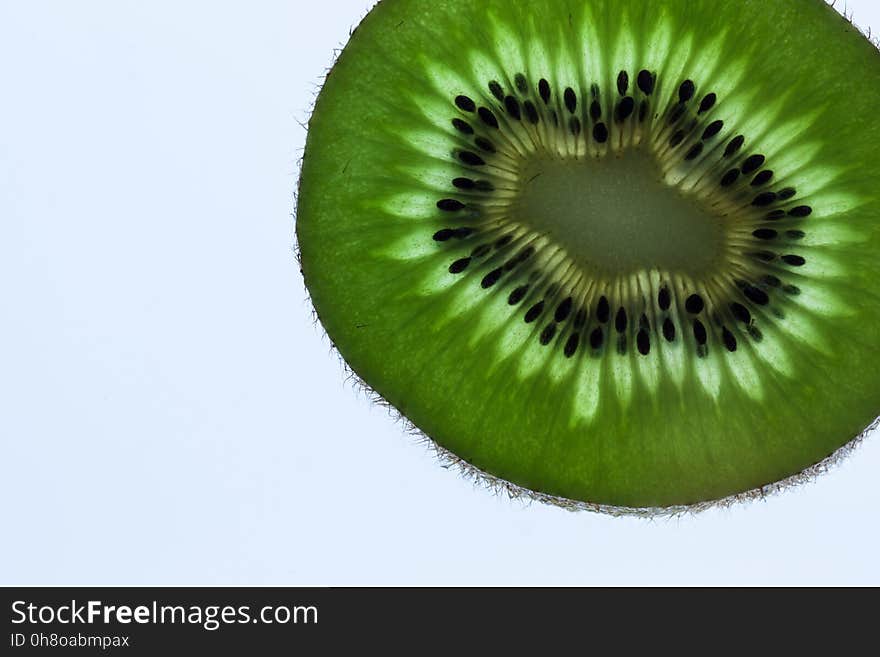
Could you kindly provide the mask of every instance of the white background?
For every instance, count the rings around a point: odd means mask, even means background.
[[[649,521],[570,513],[493,496],[438,465],[429,451],[343,380],[342,370],[313,321],[293,256],[292,198],[310,104],[334,51],[370,5],[368,0],[328,2],[4,1],[0,2],[0,517],[0,583],[504,584],[671,583],[880,583],[877,510],[880,505],[880,442],[873,436],[842,466],[812,484],[762,502],[681,519]],[[872,0],[849,1],[858,24],[880,28],[880,11]]]

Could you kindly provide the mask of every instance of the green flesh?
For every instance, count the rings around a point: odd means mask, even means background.
[[[514,3],[491,0],[384,0],[363,20],[326,81],[310,123],[297,207],[297,232],[304,276],[320,320],[352,370],[439,445],[480,470],[529,490],[578,501],[625,507],[688,505],[756,489],[801,472],[849,442],[880,414],[880,372],[866,365],[880,344],[876,251],[880,243],[880,127],[874,118],[880,99],[880,57],[869,42],[822,1],[660,2],[604,0]],[[614,121],[619,71],[629,72],[628,95],[651,103],[646,121]],[[491,81],[539,108],[541,121],[514,120],[486,85]],[[767,162],[728,189],[719,186],[719,175],[759,152]],[[493,111],[501,127],[488,128],[453,102],[460,94]],[[684,123],[668,123],[684,80],[696,83]],[[609,138],[597,143],[588,107],[594,82]],[[684,159],[709,121],[722,119],[725,127],[691,160]],[[486,278],[530,245],[534,255],[486,288]],[[756,194],[792,188],[797,197],[756,208]],[[492,192],[456,189],[450,181],[463,176],[490,181]],[[555,313],[569,296],[575,308],[543,345]],[[654,73],[657,86],[649,96],[639,90],[635,78],[642,69]],[[467,226],[478,231],[466,239],[436,240],[437,232]],[[722,153],[735,135],[745,136],[745,147],[726,164]],[[701,316],[688,312],[684,301],[697,292],[706,303]],[[674,147],[671,140],[691,116],[700,124]],[[764,169],[773,170],[772,183],[754,188],[748,181]],[[770,301],[755,304],[735,281],[761,291]],[[570,87],[579,99],[575,114],[564,107],[563,90]],[[478,135],[490,135],[496,152],[479,151],[473,144]],[[698,118],[695,109],[710,91],[718,104]],[[485,166],[463,164],[462,151],[485,155]],[[537,82],[549,80],[553,100],[542,104]],[[752,236],[755,230],[775,230],[780,237],[766,243]],[[547,307],[535,322],[523,318],[543,298]],[[750,321],[736,320],[733,302],[750,309]],[[599,327],[606,341],[592,350],[588,336]],[[463,119],[477,131],[467,136],[451,124]],[[764,248],[775,254],[769,263],[748,255]],[[677,328],[673,342],[662,335],[666,318]],[[438,208],[441,199],[462,202],[457,212]],[[622,333],[615,324],[618,307],[629,313]],[[703,320],[707,343],[701,346],[693,321]],[[584,327],[573,325],[579,307],[590,315]],[[510,294],[528,283],[529,289],[514,307]],[[510,240],[475,258],[474,248]],[[575,332],[581,340],[575,354],[565,353]],[[517,92],[516,73],[526,76],[527,92]],[[582,121],[578,134],[567,128],[570,115]],[[602,323],[601,299],[609,301],[611,316]],[[665,290],[673,299],[665,311],[657,301]],[[463,258],[470,264],[458,274],[449,269]],[[803,257],[803,265],[782,261],[782,255]],[[810,207],[810,216],[791,216],[798,207]],[[550,109],[565,119],[554,127]],[[783,217],[765,218],[780,207]]]

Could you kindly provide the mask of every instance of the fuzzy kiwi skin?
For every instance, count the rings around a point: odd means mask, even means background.
[[[880,374],[864,364],[880,342],[876,252],[880,211],[877,195],[880,165],[875,154],[880,128],[873,119],[880,87],[880,66],[875,48],[823,2],[646,3],[633,1],[573,3],[550,2],[534,15],[529,3],[484,2],[385,0],[366,17],[327,78],[311,119],[299,190],[297,233],[304,277],[320,320],[352,370],[436,442],[481,470],[529,489],[570,499],[631,507],[657,507],[697,503],[757,488],[795,474],[824,459],[867,427],[880,411]],[[715,46],[713,36],[725,32],[728,43],[748,44],[750,80],[761,92],[784,96],[781,117],[813,113],[822,118],[800,138],[817,148],[813,163],[846,171],[837,193],[859,201],[835,213],[832,193],[825,194],[829,208],[819,219],[856,232],[858,241],[824,244],[824,255],[844,268],[830,283],[848,315],[815,325],[822,351],[792,340],[789,348],[794,370],[783,380],[768,372],[765,396],[756,402],[727,384],[717,399],[703,393],[695,378],[682,389],[669,385],[650,393],[639,389],[626,407],[608,396],[590,425],[571,422],[578,400],[571,392],[572,378],[557,380],[539,375],[521,381],[510,358],[499,363],[492,338],[484,336],[461,345],[431,342],[441,326],[445,335],[470,335],[473,317],[447,317],[443,302],[413,295],[413,264],[381,257],[389,241],[412,239],[412,221],[389,215],[377,199],[395,187],[400,162],[419,162],[400,127],[420,128],[421,117],[414,111],[410,90],[429,95],[421,62],[427,60],[460,67],[463,53],[491,42],[488,16],[554,36],[560,25],[579,24],[584,6],[599,16],[628,15],[647,26],[671,19],[692,42],[692,51]],[[611,40],[614,21],[602,22],[599,39]],[[795,26],[779,41],[783,25]]]

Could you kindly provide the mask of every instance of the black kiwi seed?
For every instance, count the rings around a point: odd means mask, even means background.
[[[670,115],[669,120],[669,125],[672,125],[679,121],[684,114],[686,109],[686,107],[683,103],[679,103],[673,110]]]
[[[616,110],[616,115],[615,117],[618,122],[623,122],[632,115],[635,107],[634,98],[626,96],[618,104]]]
[[[770,170],[763,170],[755,176],[751,183],[751,186],[758,187],[766,184],[773,178],[774,172]],[[777,192],[777,198],[779,195]]]
[[[785,235],[791,239],[798,240],[805,238],[805,232],[798,230],[787,230]]]
[[[723,176],[720,183],[722,187],[727,187],[731,185],[736,182],[740,175],[740,169],[732,169],[727,172]]]
[[[789,215],[793,217],[803,218],[808,216],[812,214],[812,208],[808,206],[798,206],[789,211]]]
[[[685,157],[685,160],[693,160],[697,158],[702,152],[704,147],[702,142],[697,142],[688,152]]]
[[[469,151],[463,151],[459,153],[459,159],[465,164],[471,166],[483,166],[487,163],[481,157],[476,154]]]
[[[530,100],[526,100],[523,105],[524,110],[529,122],[535,125],[539,122],[539,116],[536,108],[534,104]]]
[[[692,80],[686,80],[679,86],[679,99],[680,103],[687,103],[693,96],[695,92],[695,86]]]
[[[564,353],[565,357],[570,358],[574,356],[577,351],[579,345],[580,337],[578,333],[572,333],[566,342],[564,349]]]
[[[593,136],[596,142],[601,143],[605,143],[607,140],[609,135],[608,130],[604,123],[599,123],[594,126],[593,132]]]
[[[461,210],[465,208],[465,205],[459,201],[454,199],[444,199],[437,202],[437,207],[443,211],[452,212],[456,212]]]
[[[752,235],[758,239],[767,240],[771,240],[776,238],[778,234],[776,230],[763,228],[753,231]]]
[[[629,86],[629,77],[627,71],[621,71],[618,76],[617,81],[617,86],[618,92],[620,96],[625,96],[628,90]]]
[[[596,121],[600,119],[602,114],[602,110],[601,105],[598,101],[594,100],[590,106],[590,113],[592,121]]]
[[[730,330],[723,326],[722,331],[722,338],[725,345],[728,351],[733,352],[737,351],[737,342],[735,337]]]
[[[546,326],[543,330],[540,336],[540,340],[541,344],[545,346],[549,345],[555,336],[557,329],[557,325],[551,323]]]
[[[618,311],[615,317],[615,327],[618,333],[625,333],[628,323],[627,315],[625,310],[622,306]]]
[[[752,203],[753,206],[760,207],[765,207],[774,203],[777,199],[776,193],[772,192],[764,192],[755,197]]]
[[[771,287],[779,287],[781,284],[781,280],[777,277],[773,275],[766,275],[762,278],[762,282]]]
[[[528,292],[529,288],[527,285],[523,285],[514,289],[510,294],[508,298],[508,305],[514,306],[520,303]]]
[[[795,188],[790,187],[782,189],[778,193],[778,195],[781,200],[788,200],[794,197],[797,193]]]
[[[520,93],[527,94],[529,90],[529,86],[526,77],[521,73],[517,73],[514,80],[516,86]]]
[[[487,108],[482,107],[478,109],[478,114],[483,123],[492,128],[499,129],[499,124],[493,112]]]
[[[599,300],[597,308],[597,319],[602,323],[607,323],[610,318],[610,305],[606,297],[602,296]]]
[[[533,256],[535,252],[535,248],[530,246],[531,247],[527,247],[520,252],[517,257],[517,262],[521,263],[526,261]]]
[[[503,102],[505,96],[504,91],[500,84],[496,81],[493,81],[488,84],[491,94],[498,100]]]
[[[471,258],[462,258],[452,263],[449,268],[449,272],[453,274],[457,274],[461,273],[466,270],[469,265],[471,261]]]
[[[524,318],[525,323],[533,323],[543,313],[544,305],[544,301],[542,300],[532,306],[527,312]]]
[[[474,112],[476,109],[476,105],[474,101],[466,95],[460,95],[455,98],[455,103],[458,108],[466,112]]]
[[[496,153],[496,149],[491,141],[483,137],[477,137],[475,140],[475,144],[482,150],[486,152],[492,153]]]
[[[669,143],[670,147],[675,148],[684,140],[685,134],[684,130],[679,130],[674,133],[670,139]]]
[[[704,302],[701,296],[697,294],[692,294],[694,295],[689,296],[685,303],[685,307],[688,312],[692,314],[699,314],[704,308]]]
[[[698,113],[702,114],[713,108],[717,100],[717,97],[715,93],[708,93],[702,100],[699,109]]]
[[[484,277],[481,282],[481,286],[483,289],[487,289],[495,285],[500,279],[503,273],[502,269],[499,268],[492,271]]]
[[[452,120],[452,123],[455,128],[461,132],[469,135],[474,133],[473,128],[466,122],[457,118]]]
[[[655,78],[653,74],[646,70],[641,70],[637,77],[637,84],[640,90],[646,95],[650,95],[653,93],[655,85]]]
[[[662,287],[658,294],[658,305],[660,309],[665,311],[669,309],[671,305],[671,296],[667,287]]]
[[[650,351],[650,340],[649,333],[646,329],[641,329],[637,335],[637,346],[639,353],[646,357]]]
[[[741,149],[744,144],[745,139],[743,135],[738,135],[731,140],[726,148],[724,153],[724,157],[730,157],[736,153]]]
[[[521,112],[519,103],[517,99],[512,96],[507,96],[504,101],[506,111],[513,119],[517,120],[521,120]]]
[[[579,328],[583,327],[586,323],[588,317],[588,313],[585,308],[581,308],[577,313],[574,320],[574,327]]]
[[[784,255],[780,258],[787,264],[798,267],[803,266],[806,262],[805,258],[797,255]]]
[[[759,305],[765,305],[769,303],[769,297],[766,292],[758,288],[747,284],[743,291],[744,295],[750,300]]]
[[[777,220],[782,218],[786,216],[786,212],[783,210],[773,210],[766,215],[766,218],[770,220]]]
[[[707,340],[707,332],[703,324],[700,320],[696,319],[693,322],[693,331],[694,337],[698,344],[702,345],[706,344]]]
[[[569,112],[573,114],[575,113],[577,106],[577,99],[576,95],[574,91],[571,87],[567,87],[564,92],[564,103]]]
[[[601,328],[597,328],[590,334],[590,344],[593,349],[596,350],[600,349],[602,347],[604,340],[604,333]]]
[[[502,268],[507,272],[512,271],[517,267],[522,263],[521,254],[517,254],[519,255],[513,257],[506,261]]]
[[[762,262],[771,262],[776,259],[776,254],[771,251],[757,251],[747,254],[750,256]]]
[[[444,242],[449,240],[455,237],[455,229],[442,229],[434,234],[433,237],[434,240],[440,242]]]
[[[760,154],[754,154],[745,159],[742,165],[742,171],[745,175],[753,172],[760,168],[765,163],[765,157]]]
[[[569,123],[569,128],[572,134],[576,137],[580,135],[582,127],[579,118],[575,116],[571,116]]]
[[[722,120],[716,120],[709,124],[703,133],[702,138],[703,140],[707,140],[713,137],[719,133],[723,127],[724,124]]]
[[[568,297],[560,303],[557,308],[554,316],[555,322],[562,322],[566,320],[571,313],[573,305],[573,301],[572,297]]]
[[[466,190],[474,189],[476,187],[476,183],[472,179],[464,177],[458,177],[453,180],[452,183],[456,188]]]
[[[730,306],[731,311],[736,319],[748,325],[751,323],[751,313],[747,308],[738,302],[733,302]]]
[[[668,342],[672,342],[675,340],[676,332],[674,324],[670,318],[665,318],[662,329],[664,337]]]
[[[545,104],[549,104],[551,96],[551,89],[549,84],[547,80],[542,78],[539,82],[538,88],[539,94],[541,98]]]

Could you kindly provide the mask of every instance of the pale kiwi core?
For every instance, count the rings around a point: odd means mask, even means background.
[[[651,155],[637,147],[603,157],[566,158],[546,156],[534,156],[523,163],[519,173],[518,193],[511,202],[510,218],[548,237],[557,244],[563,245],[571,258],[585,267],[609,274],[624,274],[653,269],[699,275],[713,273],[724,259],[725,232],[723,217],[664,179],[659,166]]]

